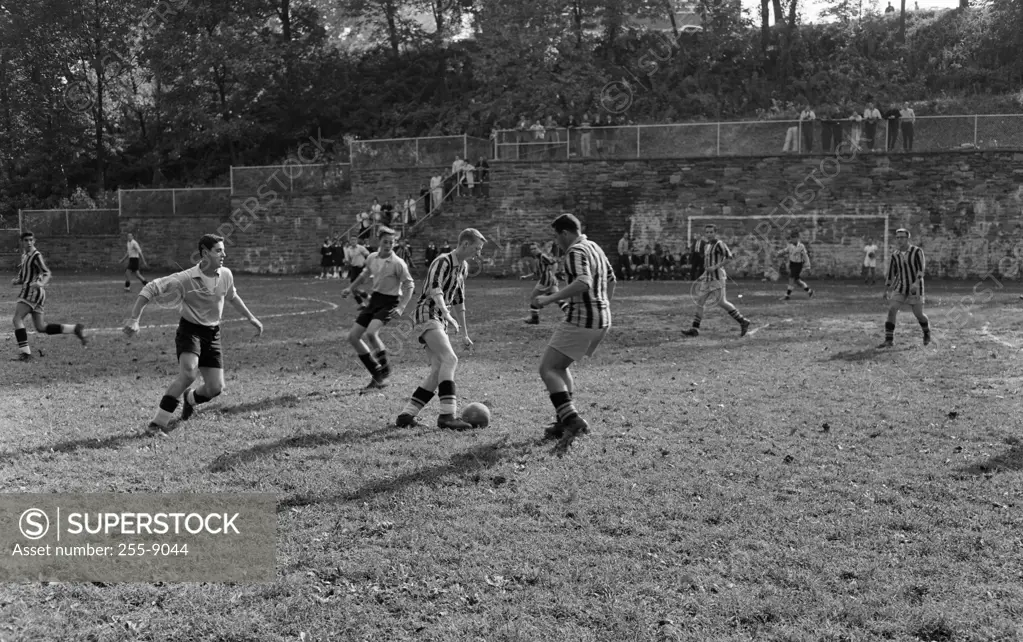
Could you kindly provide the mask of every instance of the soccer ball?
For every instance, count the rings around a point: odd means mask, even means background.
[[[484,428],[489,425],[491,416],[488,408],[483,404],[478,402],[474,402],[467,405],[462,409],[461,416],[462,420],[470,424],[475,428]]]

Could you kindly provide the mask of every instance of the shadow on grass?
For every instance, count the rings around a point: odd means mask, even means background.
[[[1011,448],[1005,453],[991,457],[985,461],[972,464],[959,470],[964,474],[976,476],[982,476],[1002,472],[1011,472],[1023,470],[1023,441],[1014,438],[1009,441]]]
[[[891,354],[895,349],[888,349],[882,350],[872,347],[863,349],[838,352],[833,354],[828,357],[827,361],[841,361],[852,362],[873,361],[886,354]]]
[[[27,455],[34,455],[54,453],[70,453],[85,450],[116,449],[128,442],[151,439],[152,438],[141,432],[116,435],[103,438],[89,438],[63,441],[52,445],[46,445],[4,453],[0,453],[0,463],[10,463],[19,457]]]
[[[283,500],[278,504],[278,513],[291,507],[361,501],[378,494],[398,491],[413,485],[430,485],[446,478],[471,472],[489,469],[508,457],[525,453],[540,443],[535,439],[528,439],[508,444],[508,437],[505,436],[495,441],[474,447],[467,451],[455,454],[445,463],[423,467],[396,477],[372,482],[348,493],[327,497],[301,495]]]
[[[392,425],[368,432],[349,430],[340,433],[328,432],[299,435],[281,439],[272,443],[262,444],[234,453],[226,453],[216,458],[210,465],[208,471],[217,473],[228,471],[238,466],[269,457],[280,451],[299,448],[317,448],[323,446],[349,444],[359,441],[369,440],[376,437],[401,434],[397,436],[408,435],[408,429],[403,429]]]
[[[276,408],[291,408],[300,405],[300,400],[298,396],[293,394],[286,394],[277,397],[265,399],[253,402],[228,406],[223,406],[216,411],[221,414],[230,415],[264,411]]]

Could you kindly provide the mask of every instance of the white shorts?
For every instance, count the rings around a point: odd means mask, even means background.
[[[548,347],[557,350],[574,361],[578,361],[587,356],[592,356],[608,332],[609,328],[583,328],[567,322],[563,322],[556,329],[549,342]]]
[[[423,335],[432,330],[438,330],[446,334],[447,332],[447,325],[445,321],[434,319],[430,319],[414,326],[414,331],[420,343],[425,346],[426,342]]]
[[[922,304],[925,302],[923,295],[908,295],[900,293],[893,293],[890,300],[895,303],[898,303],[913,306],[913,305]]]

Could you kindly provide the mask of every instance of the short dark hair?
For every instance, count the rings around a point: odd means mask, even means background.
[[[20,239],[33,238],[34,238],[34,233],[30,231],[25,231],[27,232],[23,232],[20,236]]]
[[[716,225],[712,223],[708,223],[704,225],[704,229],[706,230],[706,228],[713,228],[716,232]]]
[[[572,214],[568,213],[559,216],[552,222],[551,227],[558,233],[566,231],[578,234],[581,229],[581,224],[578,218]]]
[[[216,244],[219,243],[224,242],[224,238],[220,236],[212,234],[204,234],[200,239],[198,243],[198,248],[201,257],[203,250],[211,251]]]

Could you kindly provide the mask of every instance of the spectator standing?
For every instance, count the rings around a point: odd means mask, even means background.
[[[584,114],[580,128],[580,146],[581,156],[588,159],[591,155],[591,148],[593,132],[588,114]]]
[[[467,187],[467,191],[469,196],[475,197],[475,174],[476,168],[466,161],[463,166],[463,171]]]
[[[545,126],[546,138],[548,142],[556,144],[560,142],[560,134],[557,123],[553,115],[549,114],[546,119]]]
[[[607,133],[605,126],[606,125],[605,120],[601,118],[601,115],[599,109],[594,116],[592,123],[593,127],[593,139],[595,151],[597,157],[603,157],[605,151],[604,148],[604,140]]]
[[[321,259],[321,274],[315,278],[319,279],[327,279],[330,275],[333,265],[333,252],[334,250],[331,239],[328,235],[320,249]]]
[[[461,187],[464,181],[465,163],[460,156],[456,155],[455,161],[452,163],[451,173],[454,183],[453,187],[455,187],[458,195],[461,195]]]
[[[345,265],[345,242],[341,234],[335,234],[332,244],[332,261],[329,276],[336,278],[340,278]]]
[[[424,203],[424,208],[425,214],[429,215],[432,209],[431,205],[431,192],[427,187],[426,183],[421,183],[420,196]]]
[[[837,109],[829,105],[822,107],[821,122],[821,141],[822,151],[827,152],[833,151],[835,146],[841,141],[841,127],[838,120]]]
[[[382,207],[377,198],[374,198],[372,204],[370,208],[370,213],[375,221],[376,220],[379,219],[379,215],[382,210]]]
[[[489,164],[485,156],[480,156],[477,166],[479,176],[481,191],[481,195],[485,198],[489,197],[490,178],[489,173]]]
[[[628,233],[624,233],[618,243],[617,247],[619,275],[622,280],[631,280],[632,276],[631,263],[629,255],[630,243]]]
[[[440,208],[444,197],[443,178],[439,175],[438,175],[431,178],[431,189],[432,209]]]
[[[814,122],[816,119],[816,115],[808,103],[804,103],[804,108],[799,117],[801,134],[801,140],[802,144],[800,150],[801,153],[811,153],[813,148],[813,136]]]
[[[449,242],[445,241],[444,245],[440,247],[440,253],[443,254],[447,254],[451,252],[452,248]]]
[[[408,225],[417,223],[417,202],[412,193],[409,193],[404,203],[403,212],[403,225],[407,226]]]
[[[899,107],[894,104],[884,112],[884,118],[886,121],[886,151],[894,151],[896,147],[899,131],[901,113]]]
[[[799,126],[787,127],[785,141],[783,145],[783,152],[798,152],[799,144]]]
[[[395,224],[395,209],[391,199],[389,197],[382,206],[381,217],[381,223],[386,226],[391,226]]]
[[[428,245],[425,251],[425,264],[428,266],[432,264],[433,260],[437,257],[439,253],[435,243],[431,241]]]
[[[868,102],[863,114],[864,128],[864,135],[867,147],[870,151],[875,151],[876,128],[882,117],[880,111],[874,106],[873,102]]]
[[[914,128],[916,115],[909,102],[905,102],[900,112],[901,120],[901,127],[903,143],[903,151],[908,152],[913,151]]]
[[[362,212],[356,216],[359,223],[359,227],[358,240],[365,240],[369,238],[372,231],[372,222],[371,215],[367,212]]]
[[[849,141],[854,152],[859,150],[862,138],[863,130],[863,117],[859,110],[854,109],[848,119],[850,122],[850,134]]]

